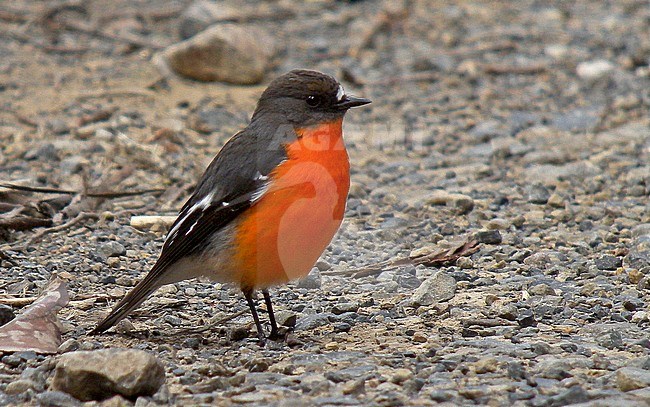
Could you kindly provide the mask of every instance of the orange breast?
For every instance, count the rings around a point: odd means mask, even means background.
[[[237,250],[234,261],[242,288],[263,288],[287,282],[307,274],[330,242],[342,222],[349,186],[349,160],[342,137],[342,120],[298,130],[299,139],[286,147],[288,159],[276,168],[269,178],[271,183],[267,192],[246,214],[238,225],[235,238]]]

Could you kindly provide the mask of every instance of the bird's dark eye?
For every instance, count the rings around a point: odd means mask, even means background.
[[[308,105],[312,107],[316,107],[320,105],[322,103],[322,99],[320,96],[316,95],[311,95],[307,97],[306,101]]]

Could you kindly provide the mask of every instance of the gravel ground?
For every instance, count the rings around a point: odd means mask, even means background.
[[[252,1],[236,7],[243,16],[256,10],[255,26],[267,30],[281,47],[266,80],[297,66],[327,71],[342,79],[348,91],[374,100],[370,108],[349,112],[346,127],[352,165],[352,185],[345,221],[339,233],[307,279],[272,291],[280,320],[291,329],[286,341],[258,346],[244,299],[234,288],[191,280],[162,288],[113,333],[89,338],[86,333],[150,268],[161,248],[164,231],[139,231],[128,226],[131,215],[173,215],[222,143],[246,122],[264,85],[246,87],[194,82],[176,78],[163,79],[150,61],[154,50],[58,26],[39,15],[41,2],[25,1],[0,11],[22,13],[30,19],[13,21],[10,13],[0,14],[0,179],[22,184],[80,190],[86,185],[122,191],[163,187],[166,192],[103,200],[83,198],[59,222],[84,211],[98,215],[34,240],[37,230],[0,234],[0,294],[36,296],[54,273],[69,273],[71,303],[59,313],[64,333],[59,353],[122,347],[148,351],[163,363],[166,381],[153,397],[111,398],[102,405],[353,405],[638,406],[650,405],[650,203],[650,8],[646,1],[507,2],[451,1],[372,2],[318,1],[302,3],[283,0],[254,7]],[[190,2],[142,1],[137,14],[130,2],[88,2],[87,16],[73,9],[61,11],[73,18],[97,22],[112,33],[135,33],[153,43],[170,44],[179,41],[180,13]],[[0,365],[0,405],[80,405],[79,401],[50,387],[59,355],[3,354]],[[359,273],[366,266],[449,245],[465,236],[475,236],[481,249],[447,267],[406,266]],[[87,118],[106,111],[102,120]]]

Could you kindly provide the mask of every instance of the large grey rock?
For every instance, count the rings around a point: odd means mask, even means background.
[[[82,401],[102,400],[117,394],[130,398],[153,395],[165,381],[165,372],[161,363],[153,356],[141,350],[129,349],[103,349],[92,351],[80,351],[67,353],[61,356],[57,364],[53,381],[54,388],[65,392]]]
[[[187,40],[173,45],[164,50],[160,56],[160,61],[173,71],[184,77],[201,81],[217,81],[229,83],[247,85],[261,82],[274,50],[274,46],[269,35],[256,29],[244,27],[233,24],[220,24],[211,27]]]
[[[436,303],[448,300],[454,297],[456,290],[456,280],[451,276],[443,272],[439,271],[422,283],[415,292],[411,298],[411,301],[414,306],[427,306]]]

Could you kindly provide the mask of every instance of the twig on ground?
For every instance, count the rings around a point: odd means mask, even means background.
[[[95,213],[84,212],[80,212],[77,216],[63,224],[40,230],[33,235],[25,244],[23,247],[27,247],[37,242],[44,236],[48,234],[59,232],[67,229],[85,220],[90,219],[98,219],[99,215]]]
[[[0,297],[0,304],[12,306],[16,307],[20,307],[28,305],[34,302],[38,297],[24,297],[20,298],[12,297]]]
[[[166,189],[152,189],[132,191],[116,191],[94,192],[87,192],[83,193],[78,191],[58,189],[54,188],[24,186],[7,183],[0,183],[0,187],[15,190],[30,192],[50,194],[77,195],[82,194],[88,197],[99,198],[115,198],[133,196],[142,195],[152,193],[157,193],[164,192]]]
[[[88,99],[104,98],[111,97],[144,97],[151,98],[155,97],[154,92],[145,90],[127,89],[117,89],[113,90],[104,90],[95,92],[80,94],[76,97],[76,101],[84,101]]]
[[[19,112],[14,110],[9,110],[10,113],[13,114],[20,123],[27,125],[34,128],[38,128],[39,124],[39,123]]]
[[[389,260],[372,265],[356,269],[350,270],[328,272],[322,273],[325,275],[350,275],[354,278],[359,278],[379,274],[385,270],[407,265],[416,265],[437,266],[449,264],[455,262],[459,257],[471,255],[480,249],[476,240],[471,239],[469,240],[463,240],[450,248],[437,248],[430,251],[412,256]]]
[[[0,230],[5,229],[10,229],[16,231],[21,231],[30,230],[39,227],[43,227],[52,225],[52,219],[40,218],[33,217],[29,216],[15,216],[8,218],[0,218]]]
[[[534,64],[519,66],[514,65],[498,64],[487,64],[483,66],[484,72],[488,74],[500,75],[501,74],[521,74],[525,75],[542,73],[546,71],[547,67],[541,64]]]
[[[77,122],[78,126],[82,126],[99,121],[106,120],[110,118],[118,109],[117,107],[109,107],[111,108],[101,109],[92,113],[84,115],[79,118]]]

